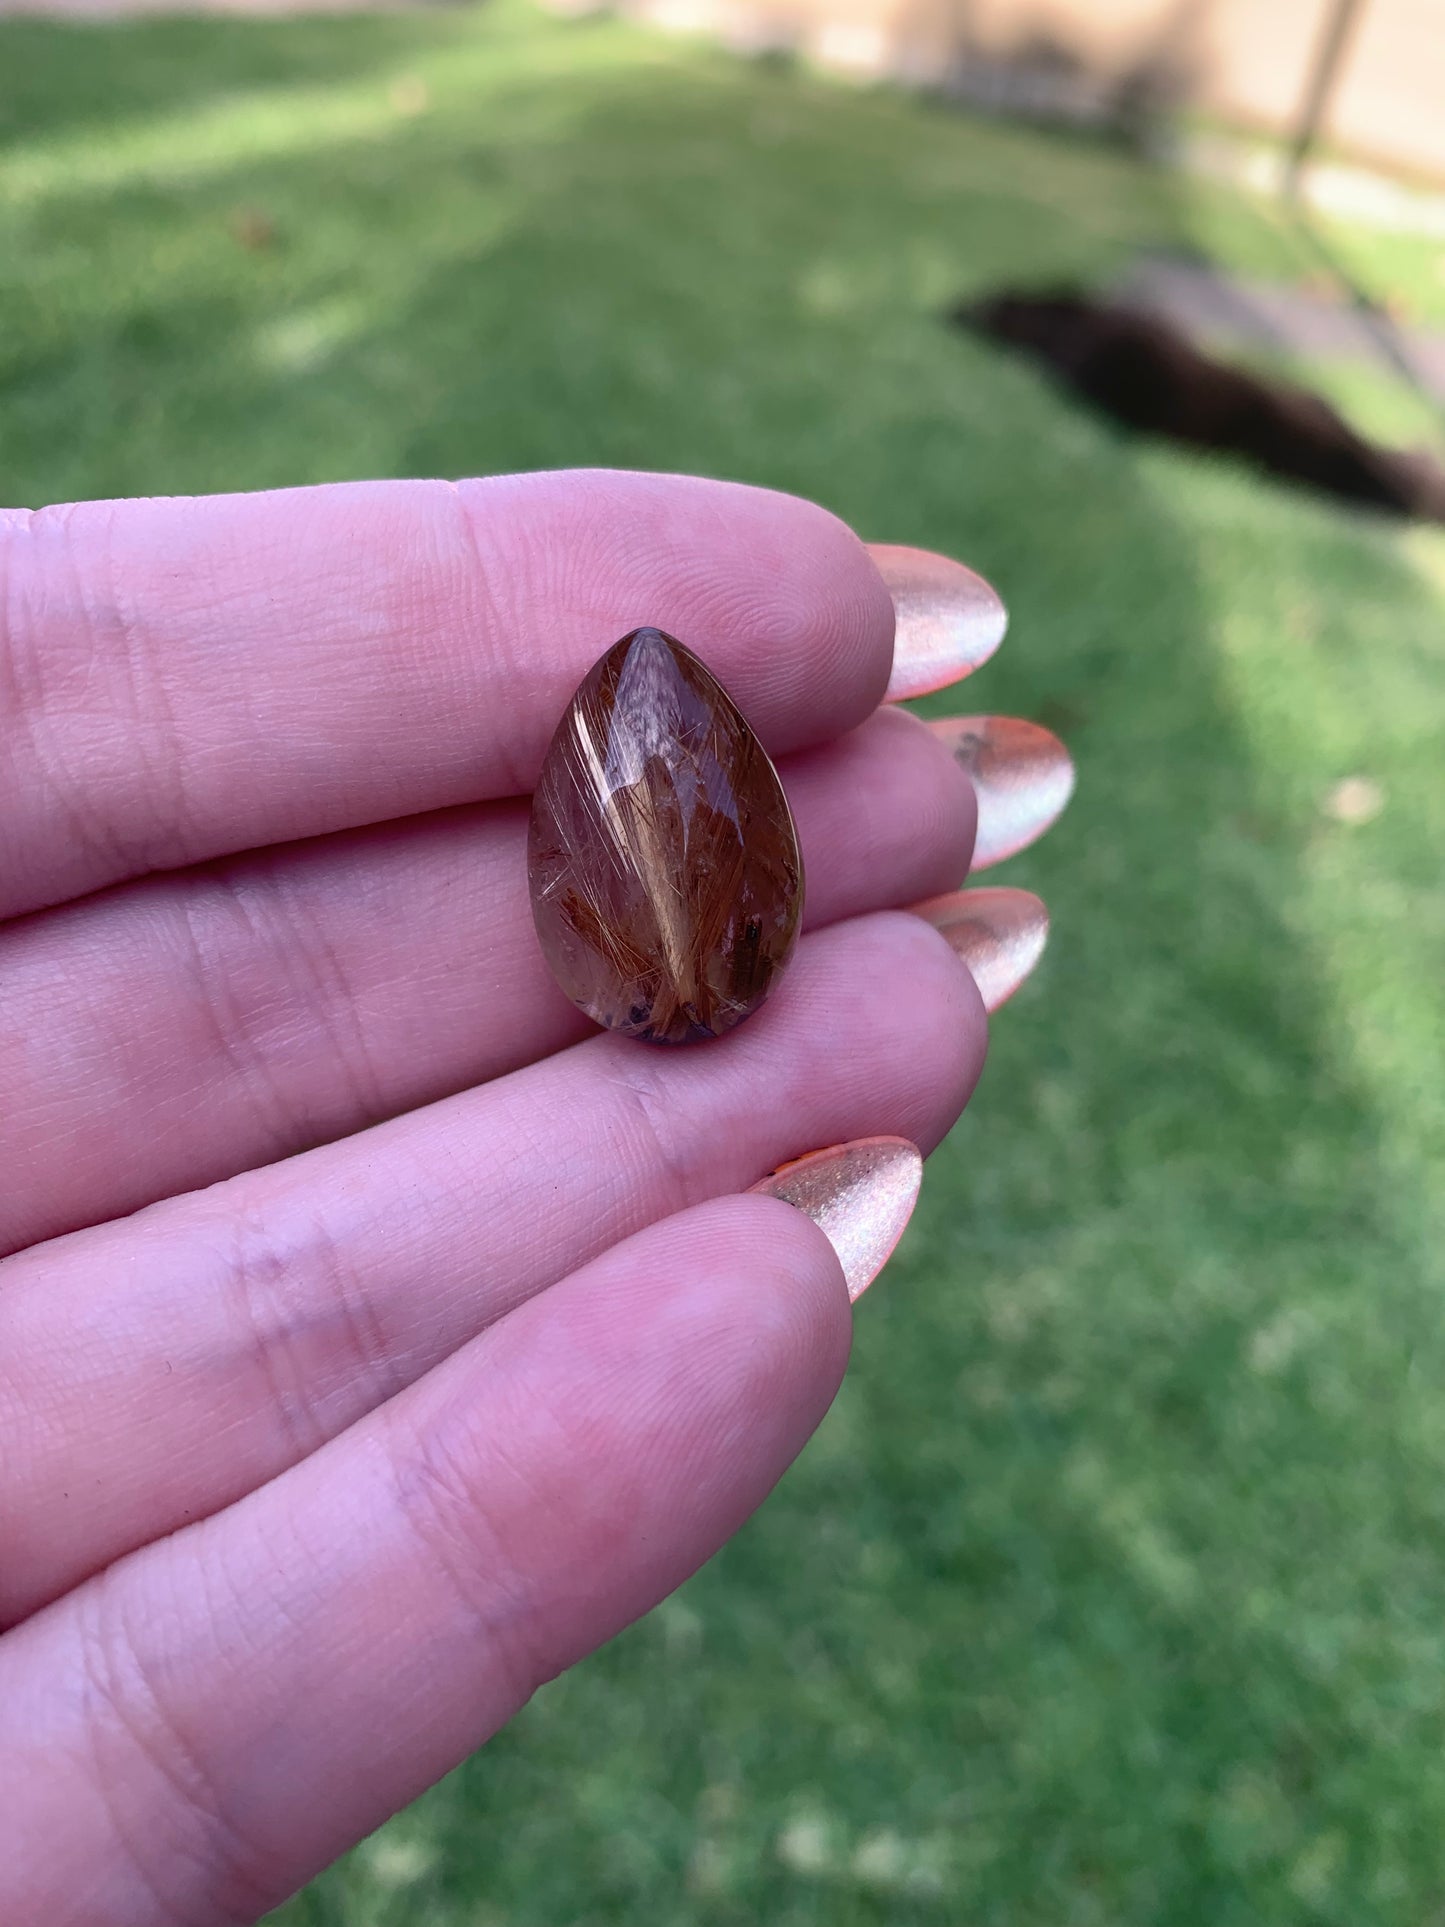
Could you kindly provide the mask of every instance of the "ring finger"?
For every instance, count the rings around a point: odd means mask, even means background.
[[[918,917],[891,915],[855,920],[805,938],[790,974],[768,1007],[728,1038],[689,1051],[659,1052],[602,1034],[499,1080],[345,1140],[7,1260],[0,1353],[0,1433],[7,1441],[6,1565],[0,1577],[0,1622],[21,1616],[120,1553],[226,1504],[312,1451],[515,1305],[640,1227],[700,1199],[745,1188],[775,1165],[822,1144],[888,1132],[907,1136],[928,1152],[953,1122],[981,1068],[986,1025],[976,987],[945,942]]]
[[[140,881],[0,929],[0,1088],[6,1091],[0,1138],[0,1254],[253,1168],[517,1068],[586,1034],[589,1026],[551,984],[536,947],[526,895],[525,805],[511,802],[405,821]],[[808,871],[808,926],[937,895],[963,880],[973,839],[973,791],[944,746],[913,718],[889,708],[837,743],[790,758],[783,767]]]

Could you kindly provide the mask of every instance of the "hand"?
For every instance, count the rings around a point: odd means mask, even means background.
[[[926,919],[889,911],[955,889],[970,864],[974,791],[943,736],[879,701],[891,676],[893,603],[869,552],[825,512],[786,496],[681,478],[576,473],[450,484],[380,483],[251,497],[102,504],[0,516],[0,1319],[0,1920],[38,1925],[250,1922],[472,1750],[554,1675],[662,1598],[716,1549],[768,1492],[824,1413],[845,1367],[851,1316],[839,1257],[808,1215],[744,1190],[782,1161],[838,1141],[894,1132],[929,1150],[953,1123],[981,1067],[986,1021],[973,978]],[[722,1042],[666,1052],[593,1031],[550,983],[535,945],[525,889],[525,800],[553,726],[590,661],[638,622],[659,623],[703,655],[780,761],[808,868],[807,936],[769,1006]],[[978,624],[917,630],[942,651],[931,666],[901,650],[894,691],[961,674]]]

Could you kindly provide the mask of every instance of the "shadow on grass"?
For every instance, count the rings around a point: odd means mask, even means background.
[[[938,324],[947,299],[1020,274],[1102,272],[1122,245],[1190,230],[1170,183],[1104,152],[913,110],[596,29],[535,28],[566,80],[492,79],[484,29],[434,70],[434,111],[370,138],[162,188],[145,181],[64,202],[64,235],[95,270],[23,298],[0,405],[11,499],[600,462],[697,469],[813,494],[870,535],[961,552],[1000,581],[1014,609],[1013,639],[981,681],[949,702],[1044,716],[1068,737],[1082,772],[1077,805],[1049,842],[1005,872],[1050,899],[1056,936],[1040,977],[998,1021],[992,1061],[973,1111],[931,1166],[919,1220],[862,1313],[853,1375],[827,1427],[762,1517],[674,1602],[547,1693],[495,1745],[277,1917],[300,1923],[902,1923],[1341,1922],[1420,1916],[1439,1902],[1442,1440],[1429,1395],[1445,1364],[1427,1205],[1387,1107],[1414,1102],[1401,1083],[1366,1075],[1318,941],[1320,732],[1348,735],[1332,692],[1372,620],[1423,633],[1422,589],[1393,537],[1224,470],[1123,444],[1019,368]],[[178,27],[171,54],[199,94],[235,69],[292,75],[290,27]],[[319,23],[311,57],[362,71],[415,32],[424,64],[432,22]],[[109,97],[133,115],[154,101],[157,69],[124,32],[106,37]],[[235,205],[265,209],[276,240],[248,251],[226,226]]]

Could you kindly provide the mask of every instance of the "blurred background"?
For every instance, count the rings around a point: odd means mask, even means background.
[[[1079,794],[1053,835],[997,874],[1048,899],[1055,932],[1042,968],[1001,1016],[975,1105],[930,1166],[919,1212],[887,1276],[860,1307],[853,1372],[822,1432],[764,1511],[681,1595],[537,1699],[507,1734],[273,1917],[285,1927],[734,1927],[1111,1927],[1445,1922],[1445,889],[1445,530],[1329,502],[1227,459],[1126,435],[1002,348],[947,324],[949,309],[1002,283],[1164,287],[1176,318],[1224,332],[1233,359],[1308,383],[1374,439],[1440,451],[1445,300],[1445,9],[1440,0],[642,0],[622,12],[544,13],[523,0],[373,13],[73,17],[68,3],[0,20],[0,500],[12,503],[593,463],[699,470],[815,496],[870,538],[935,546],[983,569],[1012,606],[1011,637],[960,706],[1037,717],[1071,745]]]

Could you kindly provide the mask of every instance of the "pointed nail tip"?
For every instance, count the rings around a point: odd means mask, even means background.
[[[909,637],[905,616],[900,612],[895,638],[894,662],[883,701],[898,702],[923,698],[959,684],[982,668],[994,655],[1005,637],[1006,619],[1001,619],[996,628],[980,633],[976,630],[955,644],[940,647],[932,638]]]
[[[1007,630],[1008,616],[1002,598],[988,581],[964,564],[933,551],[893,544],[868,544],[869,552],[893,599],[896,625],[893,671],[883,700],[891,702],[910,700],[950,686],[975,671],[995,653]]]
[[[970,778],[978,804],[972,867],[973,873],[1007,860],[1042,837],[1062,815],[1074,792],[1077,771],[1066,747],[1051,730],[1028,719],[1004,715],[982,714],[928,719],[926,726]]]
[[[1040,799],[1035,807],[1027,810],[1016,805],[1006,813],[993,811],[981,793],[978,799],[978,816],[970,874],[974,874],[1007,861],[1035,844],[1054,827],[1066,810],[1069,798],[1067,793],[1055,800]]]
[[[974,872],[1002,863],[1041,839],[1061,819],[1073,795],[1076,781],[1075,765],[1065,748],[1052,733],[1036,725],[1019,726],[1014,719],[1004,719],[1015,732],[1013,751],[1002,749],[990,756],[986,743],[983,750],[954,751],[975,787],[977,818],[972,866]],[[1032,738],[1031,750],[1018,751],[1018,743]]]
[[[1010,1001],[1034,973],[1047,948],[1050,928],[1050,921],[1046,908],[1038,898],[1033,898],[1038,910],[1037,918],[1029,933],[1029,940],[1015,960],[1007,978],[985,1000],[986,1011],[990,1016]]]
[[[973,977],[986,1011],[991,1015],[1012,997],[1037,966],[1047,944],[1050,920],[1045,904],[1033,892],[1006,886],[992,886],[946,894],[910,907],[939,930]]]
[[[995,652],[998,646],[997,641],[986,650],[975,651],[942,665],[932,661],[922,665],[899,660],[896,652],[894,666],[882,700],[886,703],[893,704],[920,699],[957,685],[983,667]]]
[[[1050,931],[1049,913],[1042,900],[1031,892],[1015,891],[1015,895],[1026,900],[1031,912],[1026,921],[1021,917],[1015,944],[998,976],[986,989],[980,985],[987,1013],[992,1015],[1010,1001],[1034,973],[1046,950]]]
[[[824,1231],[839,1258],[851,1300],[856,1301],[880,1273],[906,1228],[920,1192],[923,1160],[918,1147],[905,1138],[880,1136],[831,1146],[791,1161],[750,1188],[753,1194],[775,1196],[803,1211]]]

